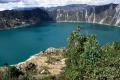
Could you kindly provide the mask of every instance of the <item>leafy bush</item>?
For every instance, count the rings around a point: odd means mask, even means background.
[[[20,75],[24,75],[25,74],[14,66],[6,66],[6,72],[2,73],[0,73],[0,76],[1,80],[17,80],[18,79]]]

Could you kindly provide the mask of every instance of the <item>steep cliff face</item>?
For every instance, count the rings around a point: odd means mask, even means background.
[[[113,20],[115,21],[115,25],[119,25],[120,27],[120,4],[116,7],[115,11],[117,12],[114,14]]]
[[[0,14],[0,29],[3,29],[10,28],[23,25],[30,24],[34,24],[46,21],[50,21],[53,19],[47,14],[49,13],[44,10],[39,8],[33,8],[35,9],[25,10],[11,10],[1,11]]]
[[[113,25],[120,26],[120,5],[116,4],[109,4],[107,5],[96,6],[92,5],[94,6],[90,5],[92,6],[88,5],[71,5],[59,7],[54,8],[50,8],[48,9],[49,13],[53,18],[54,19],[57,21],[65,22],[69,21],[73,22],[71,21],[83,21],[88,22],[108,24]]]

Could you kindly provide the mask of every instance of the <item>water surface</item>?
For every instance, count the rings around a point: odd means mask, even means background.
[[[76,26],[80,25],[81,27],[81,32],[85,34],[87,34],[92,33],[96,35],[98,40],[101,45],[105,43],[110,43],[115,40],[120,40],[120,28],[118,27],[103,25],[88,23],[43,23],[45,24],[40,24],[28,26],[28,27],[13,29],[8,30],[0,31],[0,65],[1,65],[5,63],[14,64],[25,60],[31,56],[32,55],[37,53],[50,47],[57,47],[55,48],[61,47],[65,47],[67,42],[66,39],[72,31],[76,29]]]

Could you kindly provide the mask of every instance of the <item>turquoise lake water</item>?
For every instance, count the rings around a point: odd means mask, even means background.
[[[85,34],[92,33],[96,35],[99,42],[102,45],[109,42],[109,43],[113,42],[111,41],[120,40],[120,28],[118,27],[103,25],[88,23],[46,23],[42,24],[32,25],[30,26],[21,28],[13,29],[8,30],[0,31],[0,65],[3,65],[5,63],[14,64],[25,60],[31,56],[32,55],[37,53],[50,47],[57,47],[55,48],[61,47],[65,47],[67,43],[66,37],[67,38],[71,32],[77,28],[76,26],[80,25],[81,27],[81,33]]]

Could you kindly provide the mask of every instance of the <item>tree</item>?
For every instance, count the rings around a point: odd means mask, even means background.
[[[70,37],[68,39],[68,46],[66,54],[67,59],[68,58],[66,62],[67,66],[65,73],[65,79],[68,80],[81,80],[87,78],[89,78],[89,75],[93,74],[90,72],[97,62],[101,57],[101,49],[97,41],[95,36],[93,35],[83,35],[78,32],[80,31],[73,31],[75,32],[71,33]]]
[[[120,50],[120,41],[115,41],[115,43],[114,41],[112,45],[115,50]]]
[[[8,66],[8,72],[11,78],[17,78],[21,75],[24,75],[23,72],[18,69],[14,66]]]

